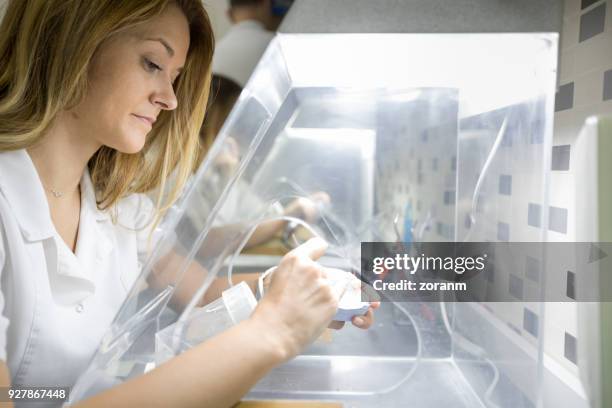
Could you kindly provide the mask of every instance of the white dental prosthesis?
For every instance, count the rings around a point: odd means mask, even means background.
[[[331,268],[325,268],[327,275],[326,279],[338,298],[338,308],[333,320],[338,321],[349,321],[356,316],[361,316],[365,314],[370,306],[370,303],[362,301],[362,282],[354,275],[341,269]],[[275,271],[277,267],[272,267],[260,276],[258,284],[258,298],[262,298],[264,291],[264,279]]]

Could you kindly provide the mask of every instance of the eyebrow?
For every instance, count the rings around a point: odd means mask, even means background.
[[[173,48],[169,45],[167,41],[166,41],[162,38],[148,38],[145,40],[152,41],[156,41],[161,43],[165,48],[170,57],[173,57],[175,53]]]
[[[153,41],[161,43],[163,45],[170,57],[173,57],[175,53],[173,48],[169,45],[169,43],[159,36],[158,38],[147,38],[144,40],[149,41]],[[179,74],[182,72],[183,68],[182,66],[175,71]]]

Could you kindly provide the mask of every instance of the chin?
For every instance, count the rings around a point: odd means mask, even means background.
[[[128,135],[124,135],[114,146],[109,146],[122,153],[127,154],[135,154],[139,152],[143,149],[146,139],[146,134],[142,134],[142,132],[134,132]]]

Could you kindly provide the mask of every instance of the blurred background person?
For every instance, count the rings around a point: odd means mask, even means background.
[[[240,146],[233,137],[229,136],[225,139],[222,151],[215,159],[213,164],[214,172],[208,173],[206,178],[194,188],[200,205],[187,207],[187,213],[190,223],[188,227],[194,240],[204,226],[221,191],[235,174],[241,158]],[[199,163],[203,161],[215,140],[243,89],[233,81],[223,76],[214,74],[212,78],[210,100],[206,118],[200,130],[200,144]],[[219,233],[223,228],[240,221],[258,218],[262,214],[257,214],[266,204],[245,180],[239,179],[233,187],[216,216],[214,225]],[[275,203],[268,210],[267,216],[276,218],[285,216],[302,219],[308,223],[316,222],[323,206],[329,204],[329,196],[323,192],[317,192],[309,196],[293,199],[283,207],[280,203]],[[281,254],[287,251],[286,242],[281,246],[277,245],[289,226],[288,220],[277,220],[261,223],[247,244],[247,249],[274,241],[271,247],[257,249],[256,252],[260,252]]]
[[[243,88],[246,84],[255,67],[272,39],[283,18],[293,3],[293,0],[230,0],[227,13],[232,25],[226,34],[218,41],[213,58],[213,73],[222,76]]]

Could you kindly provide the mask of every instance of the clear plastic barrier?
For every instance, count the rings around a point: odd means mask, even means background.
[[[528,227],[528,219],[545,226],[547,197],[546,170],[549,166],[557,56],[557,34],[382,34],[278,35],[267,51],[187,192],[161,226],[162,237],[88,369],[72,392],[76,400],[140,374],[207,337],[204,327],[195,337],[192,330],[211,299],[207,294],[213,280],[238,272],[262,272],[277,263],[282,252],[241,253],[257,225],[282,220],[292,227],[292,235],[284,238],[285,244],[298,243],[306,232],[322,235],[332,246],[321,262],[359,273],[360,241],[544,241],[545,229]],[[350,326],[314,344],[294,360],[274,370],[253,389],[249,397],[338,399],[355,406],[437,406],[487,406],[530,407],[536,404],[540,392],[541,338],[526,338],[506,324],[518,304],[383,302],[373,329],[364,332]],[[307,224],[281,217],[293,199],[313,197],[322,192],[329,198],[318,202],[319,219]],[[539,326],[544,318],[542,304],[528,305],[539,318]],[[542,211],[529,213],[529,203],[536,203]]]

